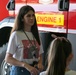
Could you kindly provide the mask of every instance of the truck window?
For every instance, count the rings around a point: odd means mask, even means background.
[[[9,10],[15,10],[15,0],[9,0],[9,2],[7,4],[6,8]]]
[[[68,11],[69,9],[69,0],[58,0],[58,7],[59,11]]]

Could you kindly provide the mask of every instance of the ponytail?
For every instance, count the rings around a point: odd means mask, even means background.
[[[66,61],[67,57],[68,57],[72,50],[70,42],[63,39],[64,40],[62,40],[58,38],[54,39],[56,40],[53,40],[51,44],[49,50],[50,48],[48,56],[48,62],[47,75],[65,75]],[[71,49],[70,50],[69,54],[68,52],[69,50],[67,49]],[[69,47],[70,45],[70,48]]]

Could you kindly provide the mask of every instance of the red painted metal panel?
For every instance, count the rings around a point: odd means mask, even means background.
[[[70,0],[69,12],[68,10],[68,12],[66,11],[59,11],[58,8],[58,0],[15,0],[15,10],[14,11],[10,11],[6,9],[6,6],[9,0],[0,0],[0,6],[1,4],[0,11],[0,21],[8,16],[15,16],[18,12],[19,10],[22,6],[27,4],[32,6],[35,10],[36,12],[36,16],[39,29],[45,31],[56,32],[60,32],[67,33],[67,32],[71,33],[75,33],[76,27],[76,22],[75,24],[76,20],[76,0]],[[69,30],[75,30],[73,32]],[[42,1],[41,3],[39,2]]]
[[[76,35],[76,0],[70,0],[70,5],[68,17],[68,33],[75,33]]]
[[[6,8],[7,2],[10,0],[0,0],[0,22],[2,20],[8,16],[9,16],[8,11]]]

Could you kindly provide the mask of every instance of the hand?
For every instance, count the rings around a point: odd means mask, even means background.
[[[40,72],[43,71],[44,68],[42,64],[40,63],[39,62],[37,66]]]
[[[30,66],[28,69],[31,74],[34,75],[38,75],[39,74],[39,70],[38,70],[34,67]]]
[[[34,67],[29,65],[29,64],[22,62],[22,67],[26,68],[31,74],[32,75],[38,75],[39,74],[39,70]]]

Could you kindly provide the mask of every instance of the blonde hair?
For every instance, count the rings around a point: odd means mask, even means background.
[[[51,42],[48,52],[48,64],[47,71],[47,75],[64,75],[65,74],[66,62],[66,61],[68,57],[72,52],[72,46],[69,40],[65,38],[56,38]]]

